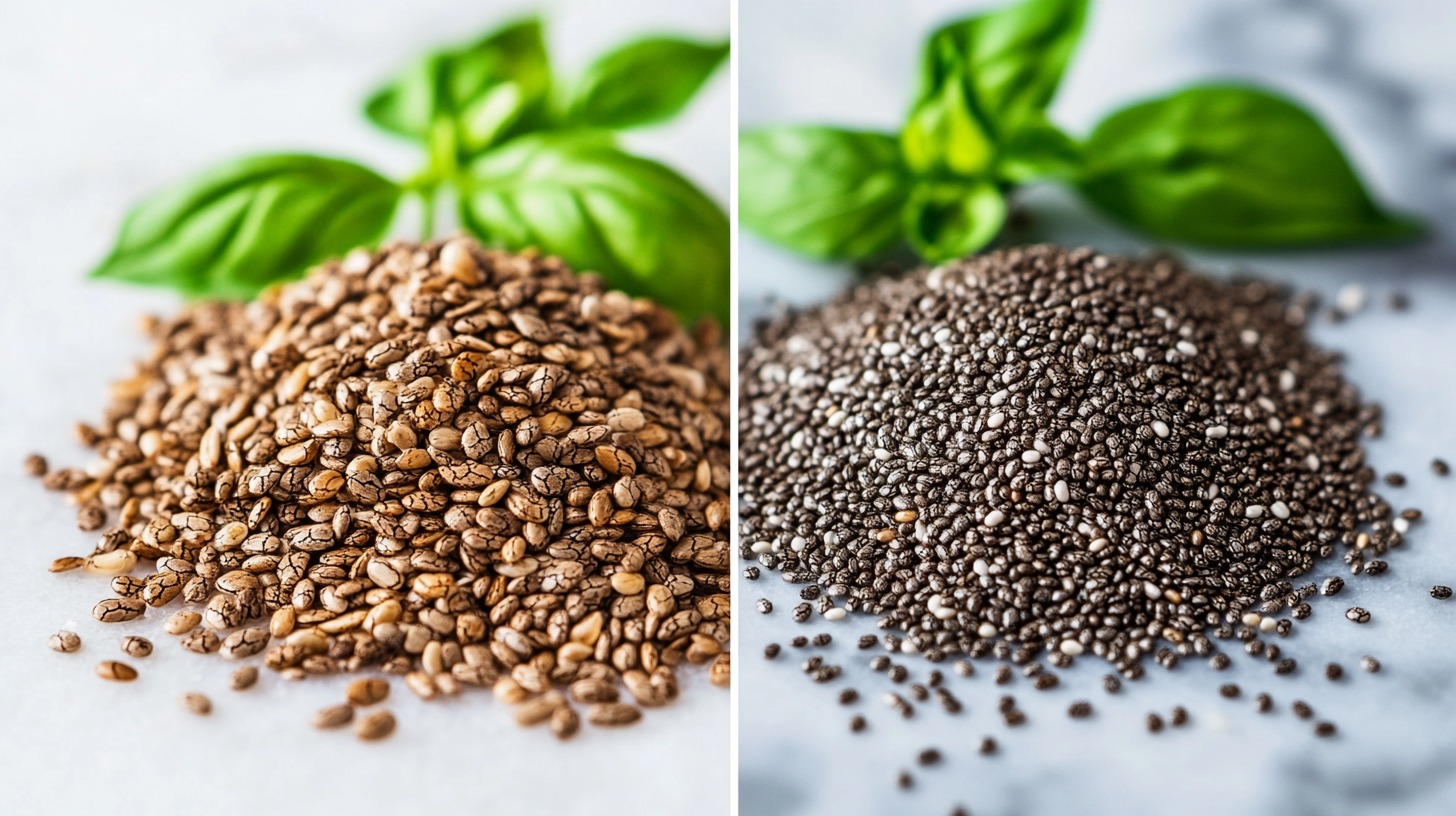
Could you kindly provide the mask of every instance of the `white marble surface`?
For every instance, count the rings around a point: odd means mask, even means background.
[[[116,812],[240,814],[304,812],[366,814],[432,813],[725,814],[729,799],[730,699],[698,673],[686,673],[682,701],[621,734],[589,729],[571,745],[518,729],[501,708],[479,692],[442,704],[423,705],[396,683],[397,734],[387,743],[363,746],[348,733],[318,733],[307,724],[313,711],[342,697],[340,682],[288,683],[266,673],[259,687],[242,695],[227,690],[228,661],[187,654],[158,629],[162,614],[134,624],[104,626],[89,619],[89,607],[107,592],[103,581],[44,571],[51,558],[90,550],[90,536],[76,532],[66,505],[18,473],[23,454],[42,449],[60,464],[83,462],[67,431],[71,422],[99,414],[105,385],[144,349],[131,327],[140,311],[174,309],[172,296],[83,282],[83,272],[106,251],[121,213],[139,194],[227,156],[259,149],[301,148],[374,158],[401,175],[413,170],[414,156],[399,143],[369,130],[356,113],[361,95],[409,56],[432,43],[468,38],[522,3],[242,0],[226,2],[65,0],[52,3],[5,2],[0,14],[0,349],[0,516],[7,559],[0,611],[0,811],[8,816]],[[729,30],[729,3],[560,1],[548,4],[553,53],[574,68],[604,46],[645,30],[682,30],[717,36]],[[722,74],[678,125],[632,138],[642,149],[669,159],[725,200],[729,182],[729,82]],[[143,676],[130,685],[102,683],[91,672],[97,660],[118,656],[117,643],[125,632],[153,635],[158,653],[133,663]],[[210,693],[217,709],[206,721],[182,712],[176,698],[189,689]],[[71,626],[86,640],[80,654],[59,655],[44,646],[50,632]]]
[[[989,681],[994,663],[979,662],[977,678],[948,680],[969,711],[953,718],[929,704],[905,723],[878,701],[890,681],[867,670],[868,654],[853,649],[857,635],[875,631],[870,617],[798,627],[788,617],[798,595],[772,572],[756,583],[740,581],[739,680],[744,690],[740,721],[742,812],[763,816],[905,813],[946,814],[959,802],[979,816],[1022,814],[1449,814],[1456,791],[1456,605],[1430,600],[1429,585],[1456,581],[1456,479],[1438,480],[1427,469],[1431,455],[1456,456],[1450,406],[1456,401],[1456,158],[1456,6],[1424,0],[1315,2],[1107,0],[1098,4],[1084,45],[1056,107],[1057,118],[1078,132],[1115,105],[1198,77],[1242,75],[1276,83],[1312,103],[1335,128],[1381,194],[1433,219],[1441,234],[1430,244],[1400,251],[1247,255],[1194,253],[1199,263],[1221,271],[1243,265],[1328,295],[1350,281],[1365,284],[1379,302],[1394,288],[1409,292],[1415,305],[1406,315],[1377,308],[1341,326],[1320,325],[1317,336],[1348,354],[1348,376],[1387,407],[1386,437],[1369,446],[1375,466],[1408,473],[1411,486],[1385,492],[1399,506],[1419,506],[1428,513],[1381,578],[1355,580],[1341,597],[1316,601],[1315,614],[1281,645],[1302,664],[1296,677],[1275,677],[1266,662],[1237,653],[1233,668],[1221,675],[1194,661],[1171,673],[1157,669],[1113,698],[1101,691],[1099,660],[1083,658],[1055,692],[1036,692],[1021,678],[1007,689]],[[930,0],[888,5],[870,0],[741,0],[741,122],[821,121],[893,129],[906,104],[918,41],[933,24],[975,4]],[[740,259],[744,322],[766,312],[765,297],[803,303],[822,299],[852,281],[842,266],[805,263],[745,236]],[[1130,251],[1146,243],[1101,221],[1055,191],[1035,190],[1027,199],[1038,223],[1019,240],[1045,239]],[[772,664],[759,656],[764,643],[822,631],[836,635],[827,659],[846,664],[845,677],[825,688],[812,683],[798,671],[805,654],[790,648]],[[907,795],[894,789],[894,775],[928,745],[947,753],[941,768],[916,773],[917,787]],[[1298,697],[1341,726],[1337,740],[1320,741],[1287,708]],[[1194,724],[1153,738],[1142,729],[1146,712],[1188,707]],[[1028,726],[1008,731],[995,711],[997,696],[1010,691],[1030,717]],[[1085,723],[1068,720],[1065,707],[1076,698],[1093,701],[1098,713]],[[1275,715],[1254,714],[1251,696],[1267,689],[1281,706]],[[1374,622],[1358,628],[1343,619],[1343,610],[1356,603],[1373,611]],[[1004,750],[988,760],[973,751],[983,735],[995,735]],[[846,722],[856,709],[870,716],[870,732],[851,737]],[[1329,660],[1344,664],[1348,679],[1330,684],[1318,670]],[[1373,676],[1355,668],[1361,654],[1378,655],[1386,670]],[[856,687],[866,701],[848,710],[835,701],[843,687]],[[1225,701],[1214,691],[1221,681],[1242,684],[1244,699]],[[757,597],[772,598],[778,611],[766,617],[751,610]],[[1310,575],[1344,574],[1344,565],[1327,562]],[[913,673],[923,675],[929,664],[906,657]]]

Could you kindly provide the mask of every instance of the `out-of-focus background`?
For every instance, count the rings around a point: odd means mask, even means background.
[[[683,3],[667,0],[521,2],[232,0],[228,2],[68,0],[55,3],[6,2],[0,14],[0,327],[0,517],[4,520],[4,586],[0,601],[0,814],[73,814],[114,811],[161,813],[430,813],[723,814],[729,809],[729,694],[708,684],[704,672],[685,673],[682,700],[618,734],[588,728],[571,744],[559,744],[545,731],[523,731],[484,693],[425,705],[395,682],[396,734],[384,744],[362,745],[349,733],[318,732],[308,724],[314,710],[342,699],[342,679],[287,683],[265,671],[259,687],[239,695],[226,688],[231,662],[187,653],[159,629],[163,614],[135,624],[105,626],[90,619],[91,604],[108,593],[104,580],[46,573],[51,558],[90,550],[92,536],[75,530],[72,509],[21,474],[19,462],[30,451],[43,451],[58,465],[88,462],[69,434],[70,423],[99,416],[106,385],[145,349],[132,327],[140,313],[175,309],[173,294],[83,281],[84,273],[107,252],[123,213],[143,194],[243,153],[293,148],[361,159],[400,177],[418,170],[415,148],[374,131],[358,113],[364,96],[422,50],[469,39],[514,15],[540,9],[557,67],[573,73],[608,46],[645,33],[682,32],[706,38],[728,34],[729,0]],[[629,135],[630,147],[670,163],[726,204],[729,185],[729,80],[722,69],[687,112],[668,126]],[[133,632],[153,637],[158,651],[136,664],[143,677],[132,684],[104,683],[92,673],[97,660],[117,657],[120,637]],[[45,648],[48,635],[61,627],[78,630],[86,644],[78,655],[60,655]],[[216,709],[206,720],[182,711],[177,697],[192,689],[208,693]]]
[[[1431,242],[1401,249],[1253,254],[1186,252],[1196,264],[1220,273],[1242,267],[1330,296],[1354,282],[1370,293],[1371,308],[1343,325],[1319,324],[1315,337],[1348,353],[1348,376],[1387,409],[1386,435],[1369,446],[1376,469],[1406,472],[1410,486],[1382,489],[1397,507],[1422,507],[1428,516],[1392,556],[1389,575],[1355,582],[1338,598],[1324,599],[1290,642],[1303,668],[1296,678],[1274,678],[1265,661],[1237,654],[1233,668],[1220,676],[1193,660],[1171,674],[1158,669],[1114,698],[1101,691],[1099,660],[1083,658],[1054,693],[993,686],[984,662],[975,680],[949,680],[969,711],[952,719],[930,705],[906,723],[878,701],[889,685],[852,646],[857,635],[877,631],[868,616],[806,631],[784,613],[799,601],[796,590],[768,571],[759,582],[740,581],[741,791],[743,812],[763,816],[887,813],[947,814],[959,802],[976,815],[1055,814],[1438,814],[1449,813],[1456,786],[1456,608],[1428,598],[1431,584],[1456,582],[1456,481],[1437,479],[1428,468],[1432,456],[1456,457],[1450,405],[1456,404],[1456,51],[1456,5],[1428,0],[1101,0],[1051,113],[1056,121],[1078,135],[1115,107],[1198,80],[1238,77],[1262,81],[1304,100],[1330,126],[1376,193],[1395,208],[1422,214],[1437,231]],[[825,123],[895,131],[910,101],[920,43],[937,24],[997,4],[964,0],[740,0],[740,124]],[[740,246],[741,334],[746,340],[753,320],[772,313],[771,302],[811,304],[854,282],[847,265],[807,262],[743,233]],[[1035,187],[1022,200],[1034,219],[1017,241],[1049,240],[1127,252],[1152,244],[1103,220],[1059,190]],[[825,629],[836,636],[825,660],[846,665],[844,678],[827,688],[809,682],[789,652],[774,663],[757,657],[765,643]],[[1301,697],[1342,729],[1339,739],[1321,742],[1287,707]],[[1191,710],[1192,726],[1149,736],[1142,718],[1179,703]],[[852,736],[836,693],[845,686],[859,689],[871,730]],[[1027,727],[1007,731],[995,711],[996,698],[1009,691],[1031,718]],[[1089,721],[1069,721],[1065,708],[1075,699],[1091,700],[1099,713]],[[915,754],[933,745],[947,756],[938,769],[917,769]],[[1355,628],[1340,613],[1353,604],[1373,610],[1375,622]],[[1274,695],[1280,713],[1256,715],[1250,698],[1263,689]],[[1003,753],[990,759],[974,754],[982,735],[995,735]],[[1410,295],[1411,311],[1395,314],[1383,304],[1395,290]],[[1379,656],[1386,670],[1373,676],[1355,668],[1364,653]],[[1230,703],[1215,694],[1222,681],[1243,685],[1244,698]],[[1326,661],[1343,663],[1348,679],[1332,684],[1321,676]],[[915,768],[915,790],[895,790],[895,773]],[[751,611],[757,598],[769,597],[780,611],[765,617]],[[1342,563],[1317,567],[1310,579],[1347,572]]]

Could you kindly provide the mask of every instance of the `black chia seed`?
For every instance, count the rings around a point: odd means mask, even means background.
[[[875,614],[920,654],[998,654],[1024,665],[1042,651],[1103,654],[1127,677],[1162,646],[1149,632],[1180,646],[1264,603],[1280,607],[1293,592],[1290,582],[1340,545],[1357,551],[1357,529],[1390,517],[1392,508],[1369,490],[1372,475],[1363,462],[1362,434],[1379,416],[1340,375],[1337,356],[1310,343],[1303,330],[1310,309],[1273,284],[1254,280],[1214,282],[1165,259],[1134,261],[1044,246],[1002,251],[860,286],[831,302],[767,323],[743,358],[739,422],[742,557],[771,562],[795,581],[835,588],[837,607]],[[1358,534],[1380,556],[1394,533]],[[1118,605],[1117,626],[1103,625],[1101,610]],[[1062,586],[1060,602],[1044,602],[1045,586]],[[1172,668],[1182,650],[1168,650],[1157,661]],[[793,618],[806,621],[811,611],[801,604]]]

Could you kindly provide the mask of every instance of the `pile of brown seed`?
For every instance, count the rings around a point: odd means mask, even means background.
[[[489,687],[505,702],[548,708],[521,721],[553,720],[563,737],[574,731],[570,702],[586,705],[588,722],[613,726],[638,719],[639,710],[618,700],[620,684],[639,705],[662,705],[677,696],[677,665],[713,663],[712,680],[729,679],[727,352],[710,327],[691,337],[663,308],[616,293],[550,259],[488,251],[462,238],[442,243],[388,245],[376,253],[357,251],[247,305],[202,304],[145,327],[156,345],[131,376],[115,384],[102,422],[77,427],[81,441],[100,455],[91,467],[50,471],[41,457],[27,459],[26,468],[75,502],[81,529],[102,532],[91,556],[58,559],[53,566],[110,576],[115,596],[96,604],[95,618],[122,622],[180,601],[188,606],[165,626],[189,650],[240,659],[261,653],[266,666],[290,676],[375,670],[400,676],[422,698],[454,694],[464,685]]]
[[[1210,636],[1254,638],[1277,627],[1273,616],[1313,594],[1290,583],[1321,558],[1343,548],[1353,572],[1401,541],[1387,504],[1372,493],[1360,441],[1379,416],[1340,375],[1336,356],[1310,343],[1303,328],[1315,305],[1259,280],[1214,281],[1163,257],[1139,261],[1044,246],[1003,251],[857,287],[828,304],[781,317],[762,328],[743,360],[740,414],[741,555],[816,590],[794,615],[806,621],[814,609],[832,620],[857,609],[879,615],[889,645],[939,658],[951,653],[991,654],[1023,663],[1045,648],[1058,666],[1085,652],[1103,656],[1131,677],[1154,651],[1166,666],[1182,655],[1215,653]]]

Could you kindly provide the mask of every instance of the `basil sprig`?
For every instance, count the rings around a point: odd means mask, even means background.
[[[727,58],[728,44],[664,36],[642,38],[611,49],[569,84],[554,79],[540,20],[528,18],[511,22],[470,42],[424,54],[367,97],[363,115],[381,130],[414,143],[427,154],[422,170],[406,180],[392,180],[349,160],[302,154],[254,156],[213,168],[140,202],[127,217],[111,253],[92,273],[94,277],[169,287],[195,298],[247,299],[275,282],[300,276],[309,266],[358,246],[375,244],[388,232],[402,201],[412,196],[423,202],[427,238],[443,191],[453,190],[461,226],[489,244],[514,250],[536,247],[635,295],[652,297],[690,320],[710,315],[727,324],[729,283],[729,223],[723,209],[688,180],[663,164],[629,153],[617,144],[613,132],[663,123],[681,113]]]
[[[1289,247],[1409,239],[1423,232],[1418,221],[1386,211],[1372,197],[1326,127],[1294,101],[1254,86],[1230,84],[1197,85],[1111,113],[1084,139],[1076,139],[1050,121],[1047,111],[1078,45],[1088,12],[1088,0],[1027,0],[1018,4],[948,23],[925,41],[913,104],[898,135],[818,126],[781,126],[747,130],[740,135],[740,216],[744,225],[765,238],[797,252],[819,258],[866,260],[906,246],[928,261],[937,262],[976,251],[994,241],[1007,219],[1007,201],[1023,183],[1054,182],[1073,187],[1089,204],[1126,225],[1160,239],[1217,247]]]

